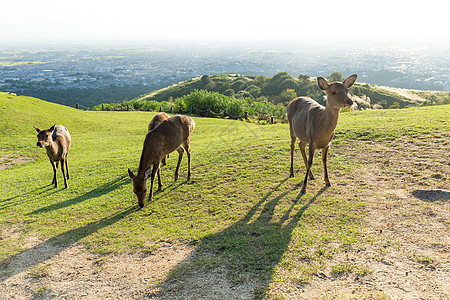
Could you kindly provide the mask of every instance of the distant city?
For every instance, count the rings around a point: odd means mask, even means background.
[[[219,45],[203,44],[203,45],[97,46],[80,46],[54,45],[28,48],[11,46],[0,50],[0,91],[10,92],[39,98],[72,106],[78,99],[88,107],[104,102],[119,102],[132,99],[142,94],[194,77],[224,73],[228,74],[257,75],[272,76],[281,71],[286,71],[292,76],[306,75],[311,76],[326,76],[336,71],[346,76],[355,73],[359,75],[358,82],[412,89],[450,91],[450,60],[448,48],[429,45],[398,46],[384,45],[366,45],[333,47],[324,45],[293,46],[251,45]]]

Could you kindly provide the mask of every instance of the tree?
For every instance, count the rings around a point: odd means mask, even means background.
[[[245,90],[247,88],[247,84],[246,80],[242,78],[237,78],[233,83],[230,88],[234,90],[237,93],[242,90]]]
[[[211,79],[209,75],[204,75],[201,77],[201,81],[204,87],[210,83],[211,81]]]
[[[257,76],[254,81],[254,84],[261,88],[261,87],[267,83],[268,79],[269,78],[267,78],[263,75],[259,76]]]
[[[344,81],[343,75],[341,73],[337,72],[334,72],[332,73],[326,78],[328,82],[332,82],[339,81],[341,82]]]
[[[297,94],[294,89],[288,89],[286,90],[280,94],[279,98],[279,102],[285,104],[289,103],[291,101],[296,98],[297,98]]]
[[[253,85],[251,85],[245,90],[247,91],[254,97],[252,98],[256,98],[259,97],[261,93],[261,89],[257,86]]]
[[[293,90],[297,90],[299,87],[297,81],[296,82],[293,78],[289,78],[285,80],[280,84],[280,88],[283,90],[291,89]]]
[[[309,81],[310,77],[306,75],[299,75],[298,78],[300,82]]]
[[[233,97],[235,95],[235,91],[232,89],[228,89],[224,91],[223,94],[229,97]]]
[[[244,90],[240,90],[239,92],[235,94],[235,97],[238,98],[248,98],[253,99],[253,97],[250,92]]]
[[[286,80],[292,79],[292,77],[286,72],[279,72],[270,79],[269,80],[262,89],[262,92],[267,95],[274,96],[278,95],[286,89],[281,86],[282,82]]]

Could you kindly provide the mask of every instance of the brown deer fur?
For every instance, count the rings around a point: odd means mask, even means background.
[[[190,180],[191,173],[190,168],[190,138],[195,126],[195,123],[192,118],[185,116],[174,116],[162,122],[152,130],[148,132],[145,138],[139,166],[138,172],[135,176],[129,168],[128,171],[129,175],[133,182],[133,189],[138,199],[138,203],[141,208],[145,205],[145,199],[147,191],[147,181],[150,176],[151,181],[148,201],[151,201],[153,196],[153,183],[155,175],[160,172],[160,164],[163,158],[170,153],[177,150],[179,154],[178,162],[175,173],[175,182],[178,178],[178,173],[184,150],[186,150],[188,158],[188,173],[187,180]],[[158,191],[162,185],[159,179]]]
[[[152,130],[162,122],[167,119],[171,117],[170,116],[164,112],[162,112],[157,114],[156,114],[151,121],[148,126],[148,132]],[[165,156],[162,160],[162,165],[165,166],[166,164],[166,158]],[[160,181],[160,178],[157,179]],[[168,155],[167,158],[169,157]],[[158,175],[159,177],[159,172]]]
[[[357,75],[353,74],[342,82],[334,82],[330,84],[322,77],[317,78],[319,88],[323,90],[326,94],[326,108],[308,97],[299,97],[290,102],[287,108],[287,116],[290,127],[291,147],[291,156],[290,177],[294,177],[293,166],[293,161],[296,138],[300,138],[299,146],[306,168],[306,172],[301,191],[301,194],[305,194],[307,185],[308,175],[310,179],[314,179],[311,169],[314,155],[316,149],[322,149],[322,159],[324,167],[324,179],[327,186],[331,186],[328,176],[327,167],[327,153],[333,137],[341,108],[348,108],[352,106],[354,102],[349,98],[348,89],[356,82]],[[307,160],[305,148],[309,143],[309,155]]]
[[[58,185],[57,180],[57,173],[58,163],[61,162],[61,170],[63,175],[65,188],[68,188],[67,180],[70,179],[67,162],[67,156],[70,148],[71,142],[71,138],[70,134],[68,130],[65,126],[61,125],[54,125],[49,129],[45,130],[41,130],[35,127],[34,128],[38,133],[38,139],[37,146],[41,147],[45,147],[53,169],[54,174],[52,184],[54,184],[56,189]]]
[[[148,126],[148,131],[150,131],[160,124],[163,121],[169,118],[170,118],[170,116],[164,112],[160,112],[155,115],[151,121]]]

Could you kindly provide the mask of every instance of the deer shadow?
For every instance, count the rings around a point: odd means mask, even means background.
[[[0,282],[2,282],[13,276],[50,259],[76,243],[80,240],[98,231],[103,228],[111,225],[119,221],[125,217],[137,211],[138,209],[134,204],[133,206],[123,211],[87,224],[81,227],[70,230],[53,237],[30,248],[8,257],[0,261]]]
[[[227,278],[239,284],[240,278],[257,278],[264,286],[257,289],[265,291],[269,284],[275,269],[287,250],[294,231],[305,212],[328,187],[324,187],[309,200],[299,193],[294,199],[289,199],[290,207],[280,215],[277,206],[288,198],[292,190],[279,193],[278,189],[289,179],[286,178],[263,197],[248,211],[244,217],[232,225],[219,232],[205,237],[199,241],[194,251],[183,261],[178,264],[169,274],[157,293],[151,296],[166,298],[168,293],[175,298],[182,298],[192,294],[192,290],[198,290],[203,288],[196,285],[203,280],[196,280],[189,276],[195,277],[197,273],[190,274],[185,272],[187,265],[201,265],[201,261],[217,261],[219,266],[227,265]],[[218,293],[218,299],[227,295]],[[300,205],[302,199],[306,200]],[[180,272],[185,274],[180,277]]]
[[[48,195],[57,193],[61,191],[54,188],[54,185],[49,184],[49,185],[42,186],[21,194],[17,194],[11,197],[5,199],[1,199],[0,202],[0,209],[6,209],[17,205],[22,204],[26,201],[31,201],[44,197]]]
[[[115,190],[123,185],[128,184],[130,181],[126,175],[123,175],[101,186],[97,187],[86,193],[82,195],[66,200],[62,202],[55,203],[35,210],[27,214],[27,216],[30,215],[38,214],[59,209],[62,209],[85,201],[94,198],[96,198],[109,193]]]

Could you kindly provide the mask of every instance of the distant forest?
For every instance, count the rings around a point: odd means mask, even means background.
[[[309,96],[325,106],[325,94],[317,86],[316,79],[305,75],[301,75],[297,77],[292,77],[286,72],[280,72],[272,77],[247,75],[228,75],[224,74],[212,75],[206,75],[179,83],[148,94],[142,95],[132,100],[119,103],[105,103],[94,107],[95,110],[140,110],[176,112],[204,113],[214,115],[221,115],[241,116],[245,113],[257,118],[264,116],[273,116],[281,120],[285,120],[285,108],[288,103],[298,96]],[[435,97],[426,102],[415,100],[409,98],[376,86],[367,84],[355,84],[350,90],[357,105],[357,109],[406,108],[404,107],[443,103],[449,103],[449,93],[442,92],[442,96]],[[344,80],[342,74],[335,72],[326,77],[329,82]]]
[[[224,74],[212,75],[205,75],[199,78],[195,78],[151,93],[140,96],[132,100],[117,104],[115,106],[126,104],[130,107],[138,108],[142,107],[143,103],[136,104],[137,101],[157,101],[157,102],[173,100],[189,94],[197,90],[204,90],[212,92],[216,92],[229,97],[250,99],[250,101],[269,102],[276,105],[287,105],[290,101],[299,96],[309,96],[325,106],[324,93],[317,86],[316,79],[305,75],[301,75],[297,77],[292,77],[286,72],[279,72],[272,77],[248,75],[228,75]],[[401,108],[420,105],[421,104],[408,98],[373,85],[356,83],[351,89],[350,93],[355,96],[359,108]],[[329,82],[345,80],[340,72],[334,72],[326,77]]]

